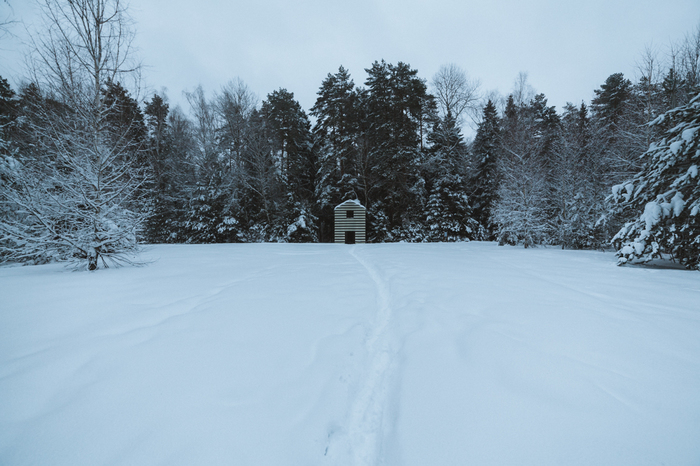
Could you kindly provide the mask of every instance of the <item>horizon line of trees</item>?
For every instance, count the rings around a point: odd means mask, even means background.
[[[665,62],[647,50],[641,61],[639,79],[634,83],[618,72],[607,77],[589,104],[567,104],[560,113],[520,75],[507,98],[479,98],[478,84],[456,65],[443,66],[429,85],[408,63],[373,62],[361,87],[342,66],[322,80],[315,105],[306,113],[287,89],[274,90],[261,103],[242,80],[233,80],[208,99],[201,86],[185,95],[191,111],[169,107],[167,96],[156,93],[139,103],[125,84],[133,76],[127,15],[121,0],[43,0],[48,32],[35,45],[31,78],[16,91],[0,76],[0,260],[30,262],[71,259],[90,269],[128,262],[140,243],[202,243],[272,241],[301,242],[333,241],[333,207],[348,199],[358,199],[368,210],[367,238],[369,242],[494,240],[502,244],[555,244],[567,248],[598,249],[614,243],[622,262],[651,259],[667,252],[692,269],[699,265],[698,188],[698,95],[700,91],[700,28],[675,47]],[[460,129],[467,118],[477,122],[475,140],[466,142]]]

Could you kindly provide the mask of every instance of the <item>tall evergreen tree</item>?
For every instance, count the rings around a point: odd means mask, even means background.
[[[18,166],[18,162],[14,156],[17,156],[16,146],[12,139],[14,122],[17,116],[17,112],[18,108],[16,94],[11,88],[8,82],[4,78],[0,77],[0,192],[7,188],[6,184],[10,183]],[[0,218],[9,218],[16,217],[13,207],[4,202],[0,202]],[[1,263],[6,255],[3,250],[9,249],[9,245],[4,238],[0,237],[0,261]]]
[[[157,243],[182,242],[186,240],[183,228],[186,221],[184,217],[190,197],[193,180],[190,174],[191,167],[187,159],[193,147],[191,143],[190,123],[178,109],[171,113],[165,99],[158,94],[154,94],[151,100],[147,102],[144,113],[148,135],[147,160],[153,174],[152,190],[149,216],[146,227],[146,237],[149,242]]]
[[[625,116],[626,111],[626,106],[631,98],[632,84],[622,73],[616,73],[609,76],[599,89],[594,91],[596,96],[592,102],[592,107],[597,120],[609,131],[614,133],[620,125]]]
[[[146,102],[145,113],[145,120],[148,137],[148,158],[153,170],[157,185],[160,183],[160,179],[166,170],[166,156],[168,149],[168,122],[169,106],[160,95],[154,94],[150,102]]]
[[[430,241],[463,241],[483,238],[483,227],[473,218],[468,191],[469,174],[467,167],[467,149],[455,119],[449,111],[444,119],[438,122],[429,139],[432,143],[429,153],[427,164],[428,169],[427,184],[428,198],[426,208],[425,225],[426,229],[425,238]]]
[[[112,128],[112,133],[117,139],[112,143],[121,146],[120,150],[134,160],[139,167],[148,168],[146,156],[146,129],[143,114],[138,103],[120,83],[109,80],[103,88],[104,103],[106,110],[106,121]]]
[[[9,132],[9,126],[16,117],[17,115],[17,98],[16,94],[9,85],[8,81],[0,76],[0,137],[8,138]]]
[[[552,241],[566,248],[600,248],[606,239],[598,222],[605,213],[606,207],[604,200],[606,187],[602,181],[600,160],[592,141],[592,128],[586,105],[582,103],[580,107],[569,104],[565,107],[562,119],[562,132],[558,147],[555,153],[550,186],[552,207],[555,213],[552,225]]]
[[[286,226],[284,239],[290,241],[317,241],[317,220],[312,210],[314,198],[316,167],[316,160],[312,145],[311,126],[307,116],[291,92],[281,89],[268,95],[267,99],[263,102],[261,112],[266,122],[267,129],[272,139],[273,147],[279,164],[281,180],[285,187],[286,197],[283,209],[283,222]]]
[[[321,239],[332,240],[334,216],[334,207],[345,200],[358,198],[363,194],[360,185],[360,166],[358,158],[359,139],[361,132],[361,125],[359,119],[359,109],[360,97],[347,70],[341,66],[336,74],[328,74],[321,85],[315,105],[311,108],[311,114],[317,119],[313,132],[315,141],[314,145],[318,155],[318,167],[316,189],[316,196],[318,204]],[[362,198],[362,203],[367,200]]]
[[[184,243],[188,241],[187,221],[189,216],[189,205],[197,180],[197,167],[195,160],[196,147],[193,132],[193,125],[178,105],[167,116],[166,150],[163,155],[165,160],[164,164],[165,170],[162,178],[165,182],[164,191],[164,209],[160,211],[165,215],[164,224],[164,229],[157,232],[160,238],[166,237],[168,242]]]
[[[537,156],[541,158],[546,163],[550,163],[553,154],[558,148],[556,147],[559,137],[560,123],[560,119],[554,106],[548,106],[546,96],[540,93],[535,96],[528,106],[523,108],[529,120],[530,131],[534,133],[532,136],[537,142]]]
[[[684,83],[682,77],[679,76],[675,68],[671,67],[665,76],[662,83],[662,96],[665,106],[670,109],[675,108],[678,106],[681,100],[681,91]]]
[[[284,89],[280,89],[269,94],[262,104],[261,112],[266,121],[268,130],[272,138],[273,148],[279,161],[280,174],[287,185],[289,192],[296,202],[303,201],[310,202],[313,197],[316,166],[314,154],[312,150],[311,126],[308,118],[298,102],[294,98],[294,94]]]
[[[628,178],[638,171],[640,167],[638,154],[644,150],[642,139],[638,137],[640,126],[646,123],[635,114],[633,87],[631,82],[621,73],[617,73],[608,77],[600,89],[595,90],[596,97],[591,101],[592,121],[597,128],[596,132],[599,146],[601,147],[601,156],[607,167],[605,171],[606,181],[610,186]]]
[[[483,110],[483,117],[478,127],[472,147],[472,157],[477,165],[476,172],[472,184],[474,192],[473,196],[474,218],[485,228],[487,237],[493,238],[495,227],[492,217],[493,208],[496,200],[499,183],[498,160],[501,149],[501,135],[500,122],[495,105],[489,99]]]
[[[368,135],[372,168],[378,175],[377,185],[369,188],[375,193],[367,194],[372,223],[370,235],[374,240],[393,239],[411,239],[412,224],[417,220],[411,214],[420,210],[424,200],[424,184],[419,172],[420,162],[420,121],[427,90],[425,83],[417,77],[417,70],[411,69],[409,65],[400,62],[396,66],[383,62],[376,62],[367,70],[368,76],[366,83],[368,93],[367,102]]]

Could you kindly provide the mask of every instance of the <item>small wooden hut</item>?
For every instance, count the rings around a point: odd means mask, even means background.
[[[348,200],[335,207],[335,230],[334,235],[335,239],[335,243],[345,244],[366,243],[366,209],[356,200]]]

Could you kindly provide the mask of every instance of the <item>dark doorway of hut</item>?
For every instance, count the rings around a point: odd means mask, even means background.
[[[346,231],[345,234],[345,244],[355,244],[355,231]]]

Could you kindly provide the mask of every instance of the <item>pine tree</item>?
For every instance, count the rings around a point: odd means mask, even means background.
[[[678,76],[677,72],[672,66],[662,81],[662,96],[665,106],[670,109],[676,108],[680,102],[681,98],[682,88],[684,84],[682,78]]]
[[[560,119],[554,106],[548,106],[546,96],[540,93],[535,96],[528,107],[523,108],[527,111],[530,122],[530,127],[529,131],[533,133],[532,136],[536,142],[537,150],[537,157],[541,158],[545,164],[551,166],[553,154],[558,150],[557,145],[559,141],[560,129]]]
[[[178,108],[174,113],[170,113],[169,106],[161,96],[154,94],[151,100],[145,104],[145,116],[148,140],[146,154],[147,162],[153,175],[150,202],[149,207],[150,211],[146,226],[146,239],[152,243],[160,243],[179,242],[184,240],[182,228],[185,220],[182,218],[186,208],[190,183],[189,170],[186,158],[189,154],[189,148],[185,150],[177,150],[178,145],[182,145],[183,135],[189,137],[189,122],[180,115]]]
[[[0,137],[8,140],[9,129],[9,125],[17,117],[17,98],[16,94],[9,85],[8,81],[0,76]]]
[[[106,112],[105,122],[111,127],[111,132],[117,139],[112,142],[115,146],[120,144],[120,150],[129,157],[141,168],[148,167],[146,155],[146,129],[143,114],[138,103],[120,83],[109,80],[102,90]]]
[[[472,184],[474,188],[473,200],[474,212],[474,219],[485,227],[487,237],[493,238],[495,227],[492,217],[493,208],[496,200],[499,183],[498,174],[498,160],[501,149],[501,137],[500,122],[495,105],[489,99],[483,110],[483,119],[479,124],[472,148],[472,157],[477,165],[476,171]]]
[[[286,199],[281,204],[280,220],[284,225],[282,232],[286,233],[280,238],[289,241],[317,241],[316,218],[313,214],[316,162],[315,154],[312,149],[311,126],[307,116],[291,92],[281,89],[268,95],[267,99],[263,102],[261,112],[266,122],[267,129],[271,137],[280,169],[280,174]]]
[[[347,70],[341,66],[336,74],[328,74],[321,85],[315,105],[311,108],[311,114],[317,119],[313,131],[314,143],[318,156],[318,166],[315,195],[318,205],[321,238],[332,240],[335,206],[348,199],[356,199],[363,194],[360,184],[360,167],[358,150],[361,126],[358,120],[360,96]],[[367,202],[364,197],[361,202]]]
[[[687,104],[669,111],[652,122],[651,126],[666,128],[643,156],[643,168],[636,176],[627,182],[613,187],[612,199],[624,209],[634,212],[636,219],[627,223],[612,240],[618,250],[619,264],[641,261],[646,262],[658,257],[666,251],[687,268],[700,269],[700,185],[699,181],[700,157],[700,94]]]
[[[641,125],[647,123],[635,114],[634,96],[632,83],[621,73],[616,73],[608,77],[600,89],[595,90],[596,97],[591,101],[592,121],[595,125],[598,143],[601,148],[601,157],[606,166],[605,174],[606,182],[610,187],[634,175],[640,168],[638,154],[644,150],[644,137],[639,137]]]
[[[632,85],[630,81],[624,77],[623,73],[616,73],[609,76],[599,89],[594,91],[596,96],[592,102],[592,107],[597,119],[601,122],[602,126],[608,129],[608,131],[615,132],[624,118],[626,111],[625,107],[631,97]]]
[[[463,241],[483,238],[483,228],[472,216],[472,209],[470,205],[467,184],[469,177],[467,169],[467,149],[455,120],[449,111],[445,119],[438,122],[429,139],[432,143],[427,163],[429,176],[427,176],[428,194],[425,223],[426,227],[425,239],[429,241]]]
[[[284,89],[280,89],[269,94],[262,105],[261,113],[265,118],[279,162],[282,177],[287,185],[290,193],[296,201],[309,201],[313,198],[315,169],[315,158],[313,154],[309,119],[299,104],[294,98],[294,94]]]
[[[206,98],[202,87],[198,86],[192,93],[186,93],[193,117],[191,128],[193,147],[188,160],[194,167],[194,181],[188,187],[188,203],[183,219],[183,231],[187,242],[195,243],[224,242],[219,233],[220,225],[226,225],[225,219],[230,206],[227,201],[231,199],[230,185],[226,176],[226,165],[218,140],[218,129],[219,121],[212,101]]]
[[[424,200],[424,183],[419,172],[421,153],[420,123],[427,91],[426,85],[407,64],[399,63],[395,66],[382,61],[374,63],[368,70],[366,103],[367,107],[369,158],[372,162],[371,168],[377,175],[376,185],[368,187],[367,193],[370,215],[373,220],[369,233],[372,239],[380,241],[385,239],[394,240],[404,239],[413,240],[412,233],[416,219],[411,216],[421,210]]]
[[[9,84],[4,78],[0,77],[0,193],[7,188],[7,184],[11,182],[15,171],[18,167],[18,163],[14,156],[17,154],[16,144],[12,140],[14,125],[18,109],[16,93],[12,89]],[[16,214],[11,206],[4,202],[0,202],[0,217],[5,219],[16,218]],[[9,249],[10,245],[4,239],[0,237],[0,262],[4,261],[7,254],[2,251]]]
[[[199,179],[189,200],[187,209],[188,213],[184,226],[187,243],[218,243],[239,242],[242,237],[240,230],[236,206],[232,201],[229,191],[225,187],[220,178],[221,172],[216,172],[210,176]]]
[[[329,73],[326,79],[322,82],[315,105],[311,108],[311,113],[317,120],[314,129],[314,134],[318,137],[323,138],[328,145],[331,152],[338,161],[342,172],[351,171],[352,163],[352,135],[357,131],[356,116],[357,94],[354,88],[354,84],[348,71],[341,66],[335,76]]]
[[[578,108],[569,103],[564,109],[561,138],[555,153],[550,185],[552,206],[556,212],[553,224],[553,241],[565,248],[581,249],[601,247],[606,239],[598,221],[606,212],[605,197],[606,187],[602,181],[602,168],[599,162],[599,158],[592,143],[592,129],[587,107],[583,102]]]

